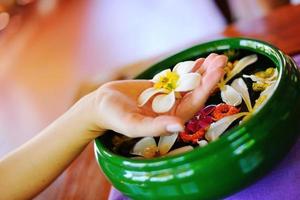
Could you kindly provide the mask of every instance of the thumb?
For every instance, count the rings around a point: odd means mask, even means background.
[[[182,120],[176,116],[162,115],[155,117],[151,117],[140,114],[134,113],[135,114],[130,114],[130,116],[124,122],[125,125],[126,123],[126,127],[120,132],[130,137],[138,137],[153,136],[168,135],[176,132],[180,132],[184,130],[184,128]]]

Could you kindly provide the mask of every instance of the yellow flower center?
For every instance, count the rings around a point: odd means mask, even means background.
[[[150,146],[144,149],[143,156],[146,158],[152,158],[156,156],[158,152],[157,146],[155,145],[151,145],[153,146]]]
[[[173,91],[177,87],[177,83],[179,79],[179,75],[175,72],[167,72],[165,76],[160,77],[159,81],[154,84],[154,88],[159,89],[165,89],[169,92]]]

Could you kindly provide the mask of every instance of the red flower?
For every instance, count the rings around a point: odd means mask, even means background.
[[[203,138],[205,134],[206,130],[214,120],[213,119],[210,115],[215,109],[216,106],[214,105],[209,105],[202,109],[190,120],[186,123],[186,127],[185,131],[180,133],[180,138],[185,142],[190,142],[197,143],[198,140]]]
[[[203,138],[205,134],[205,130],[203,129],[201,129],[196,132],[192,134],[189,134],[186,132],[185,131],[180,133],[179,135],[181,139],[185,142],[188,142],[197,143],[198,140]]]
[[[239,113],[240,109],[233,106],[227,104],[221,103],[222,104],[218,104],[215,109],[212,113],[212,116],[215,121],[217,121],[221,119],[226,116],[232,115],[238,113]]]
[[[240,109],[233,106],[227,104],[221,103],[216,106],[214,105],[210,105],[203,108],[191,119],[186,123],[186,127],[184,131],[179,134],[179,136],[184,142],[188,142],[197,143],[197,141],[203,139],[207,130],[212,123],[221,119],[226,116],[232,115],[238,113],[239,113]]]

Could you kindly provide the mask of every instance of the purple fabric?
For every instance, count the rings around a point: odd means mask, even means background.
[[[286,199],[291,200],[296,200],[300,199],[300,137],[295,144],[292,149],[283,161],[270,173],[259,181],[243,190],[225,199],[228,200],[284,200]],[[109,200],[129,200],[129,198],[123,196],[120,192],[113,188],[112,189],[110,195]],[[300,54],[293,57],[293,58],[300,67]]]
[[[108,199],[111,200],[130,200],[130,199],[126,197],[121,193],[113,187],[112,186],[110,194]]]

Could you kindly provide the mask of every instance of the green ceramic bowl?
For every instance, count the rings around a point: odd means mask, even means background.
[[[95,139],[95,151],[97,160],[104,173],[112,184],[116,188],[125,195],[133,199],[186,199],[215,199],[224,197],[238,191],[259,179],[274,167],[287,153],[294,143],[299,132],[300,112],[300,76],[296,65],[291,58],[267,43],[255,40],[242,38],[229,38],[198,45],[183,51],[164,60],[154,65],[137,77],[149,79],[158,72],[166,68],[170,68],[179,62],[205,56],[212,52],[223,52],[227,50],[237,50],[253,52],[259,55],[259,62],[276,66],[279,71],[279,76],[276,90],[262,109],[243,124],[230,130],[216,141],[211,143],[203,148],[197,148],[190,152],[175,156],[144,160],[135,160],[117,155],[109,150],[108,141],[111,134],[107,133],[102,137]]]

